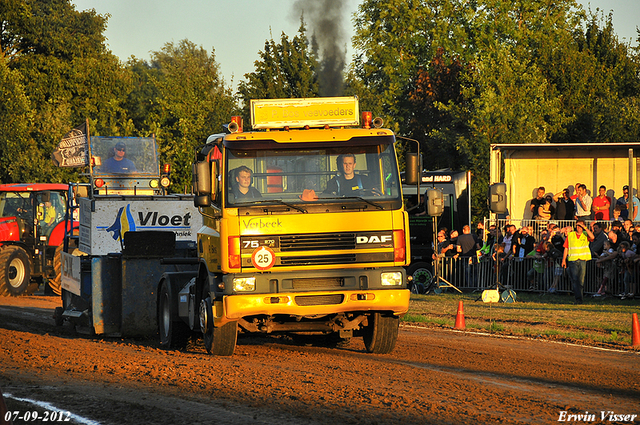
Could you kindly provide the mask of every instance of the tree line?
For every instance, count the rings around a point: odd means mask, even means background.
[[[490,144],[499,143],[616,142],[640,140],[640,50],[619,40],[614,30],[611,15],[584,10],[573,0],[363,0],[353,18],[355,56],[344,72],[343,95],[358,95],[362,110],[371,110],[399,135],[419,140],[426,169],[449,168],[472,171],[474,217],[485,214]],[[78,12],[68,0],[1,0],[0,5],[0,182],[62,182],[81,179],[77,169],[55,168],[49,157],[66,131],[88,119],[93,136],[156,136],[162,161],[173,164],[172,191],[189,189],[194,150],[234,115],[242,114],[247,124],[249,99],[263,98],[314,97],[326,92],[322,77],[323,61],[313,34],[309,34],[303,19],[296,35],[282,34],[279,40],[269,39],[258,53],[254,71],[246,74],[235,90],[222,79],[214,53],[187,40],[166,44],[147,61],[133,57],[123,63],[107,49],[104,34],[108,17],[91,10]],[[399,141],[400,151],[414,147]]]

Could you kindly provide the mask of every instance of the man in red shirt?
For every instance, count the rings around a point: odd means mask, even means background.
[[[606,195],[606,187],[603,185],[599,187],[599,195],[593,199],[592,206],[592,210],[594,214],[594,220],[610,220],[610,216],[611,198]]]

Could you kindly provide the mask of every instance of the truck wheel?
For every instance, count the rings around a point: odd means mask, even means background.
[[[29,257],[23,248],[14,246],[8,246],[0,251],[0,286],[4,286],[11,296],[28,295],[29,289],[34,290],[30,287],[30,268]]]
[[[172,320],[172,317],[177,316],[174,305],[171,299],[172,295],[167,283],[163,281],[159,292],[158,313],[158,328],[160,339],[160,346],[164,349],[185,349],[189,340],[190,330],[185,322]]]
[[[204,344],[208,353],[220,356],[229,356],[233,355],[236,346],[238,329],[236,321],[229,322],[221,327],[214,327],[211,296],[207,288],[205,286],[199,312],[201,330],[203,334]]]
[[[394,348],[397,340],[399,325],[399,318],[395,316],[386,316],[379,313],[372,313],[368,319],[368,325],[364,330],[363,338],[366,350],[368,353],[385,354],[390,353]]]

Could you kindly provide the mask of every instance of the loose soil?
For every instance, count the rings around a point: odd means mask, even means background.
[[[610,350],[522,338],[504,338],[440,329],[401,326],[398,343],[392,355],[367,355],[361,340],[354,338],[345,348],[324,348],[319,338],[259,337],[241,335],[233,357],[209,357],[200,340],[193,341],[185,351],[165,351],[158,348],[157,341],[91,337],[77,333],[69,324],[56,328],[51,314],[60,301],[54,297],[33,296],[16,298],[0,297],[0,386],[10,410],[33,410],[29,404],[16,401],[15,397],[38,399],[101,424],[300,424],[476,424],[557,423],[561,415],[595,415],[592,423],[612,423],[602,419],[600,411],[640,415],[640,358],[637,351]]]

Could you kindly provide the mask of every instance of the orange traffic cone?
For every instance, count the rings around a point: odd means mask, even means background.
[[[466,328],[465,324],[465,320],[463,307],[463,303],[464,302],[460,301],[459,302],[454,329],[464,330]]]
[[[632,346],[636,347],[640,345],[640,325],[638,319],[637,313],[633,313],[632,316]]]

